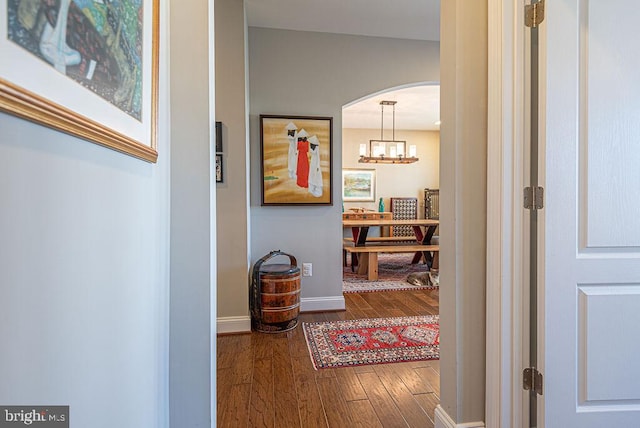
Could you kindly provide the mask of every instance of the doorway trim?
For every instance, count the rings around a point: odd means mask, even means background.
[[[506,0],[488,0],[488,103],[487,142],[487,216],[486,365],[486,386],[485,419],[487,427],[516,426],[525,426],[527,420],[525,396],[522,389],[520,379],[524,364],[525,317],[523,288],[524,280],[524,211],[521,205],[522,191],[524,184],[523,176],[525,131],[524,112],[525,89],[524,74],[524,1],[513,2]]]

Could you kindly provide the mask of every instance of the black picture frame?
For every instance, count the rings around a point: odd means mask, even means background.
[[[221,154],[216,154],[215,157],[215,171],[216,183],[223,183],[224,181],[223,164],[223,155]]]
[[[332,117],[318,116],[272,115],[260,115],[261,173],[262,206],[329,205],[333,205],[332,132]]]
[[[216,149],[216,153],[221,153],[223,152],[223,148],[222,127],[222,122],[218,121],[215,122],[216,140],[215,145]]]

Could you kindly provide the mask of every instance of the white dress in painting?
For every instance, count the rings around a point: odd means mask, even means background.
[[[289,178],[296,179],[297,177],[296,171],[297,169],[297,160],[298,156],[297,147],[297,141],[298,135],[297,130],[297,126],[291,122],[285,127],[287,134],[287,138],[289,143],[288,154],[288,174]]]
[[[323,184],[322,173],[320,163],[320,150],[319,141],[317,137],[314,135],[309,138],[311,159],[309,172],[308,189],[311,194],[316,197],[321,197],[323,192]]]
[[[288,136],[289,143],[288,156],[288,172],[289,178],[296,179],[297,177],[296,171],[297,169],[297,160],[298,156],[297,147],[297,133],[295,133],[294,136]]]

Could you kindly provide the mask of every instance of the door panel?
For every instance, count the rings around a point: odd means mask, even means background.
[[[598,428],[603,426],[630,427],[640,426],[640,330],[640,125],[640,48],[637,29],[640,18],[637,2],[629,0],[548,0],[546,4],[546,18],[541,28],[542,68],[542,159],[546,204],[541,216],[542,233],[544,241],[542,273],[543,281],[542,358],[545,386],[540,417],[546,427]]]
[[[640,19],[640,10],[635,3],[620,0],[606,1],[583,0],[579,7],[581,29],[579,37],[579,54],[581,86],[579,101],[580,109],[580,139],[581,193],[587,199],[580,204],[585,208],[582,212],[581,229],[585,232],[584,247],[640,247],[640,223],[637,216],[640,211],[640,198],[629,197],[637,193],[640,186],[640,174],[637,137],[640,133],[640,86],[637,72],[640,68],[640,50],[638,46],[638,23]]]
[[[589,285],[579,285],[578,348],[581,359],[578,379],[579,399],[579,409],[603,403],[624,400],[640,400],[640,383],[631,380],[640,378],[636,341],[631,338],[640,336],[640,284],[628,285],[593,284]]]

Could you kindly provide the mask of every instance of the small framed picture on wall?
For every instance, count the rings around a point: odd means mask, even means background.
[[[222,122],[218,121],[215,122],[216,140],[216,152],[218,153],[222,153],[223,151],[222,130]]]
[[[375,169],[364,169],[346,168],[342,170],[342,198],[344,202],[361,201],[375,201],[376,171]]]
[[[224,179],[223,172],[223,159],[222,154],[216,154],[215,159],[215,166],[216,166],[215,170],[216,182],[218,183],[222,183]]]

